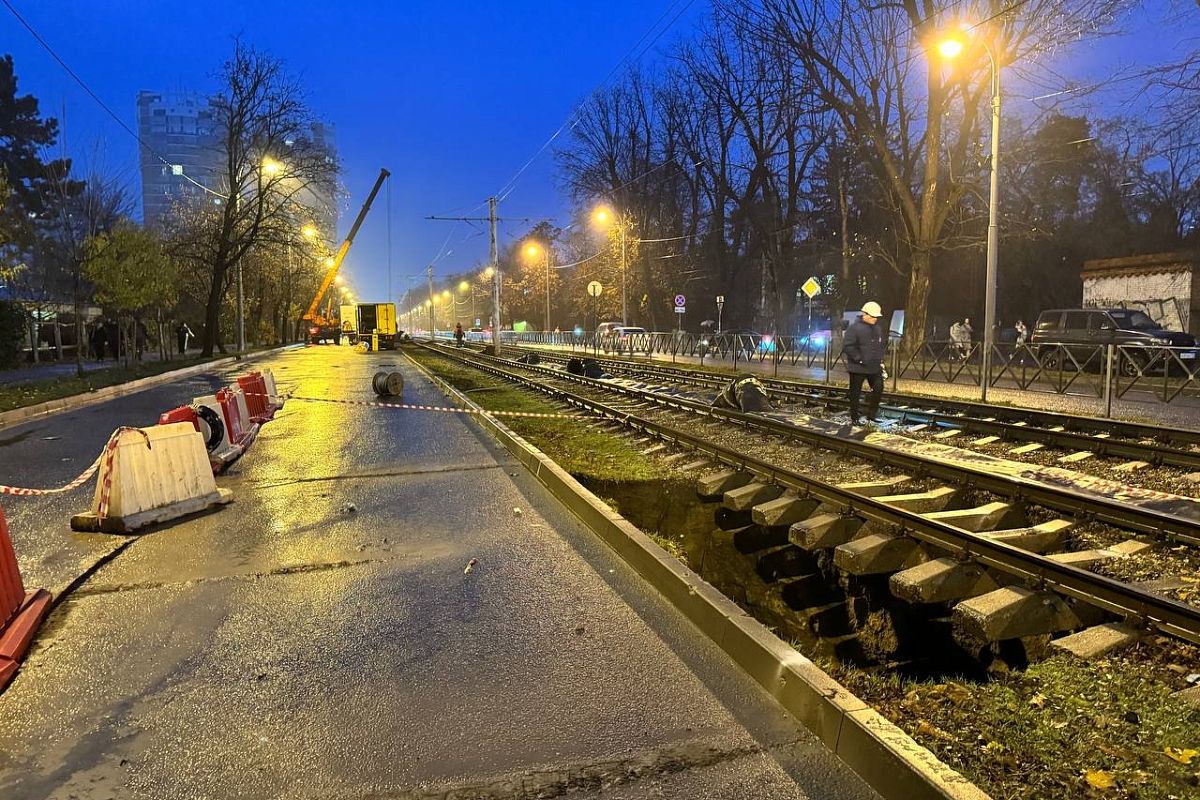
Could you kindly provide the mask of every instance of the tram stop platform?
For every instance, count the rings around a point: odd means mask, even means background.
[[[280,354],[269,361],[282,389],[295,395],[219,484],[234,491],[233,505],[138,537],[73,591],[52,614],[21,673],[0,700],[0,796],[7,798],[360,797],[801,798],[874,798],[865,784],[567,510],[472,418],[464,414],[371,407],[371,376],[379,369],[399,370],[405,378],[404,403],[441,407],[451,404],[401,353],[355,354],[349,348],[317,347]],[[71,537],[64,516],[34,513],[32,504],[19,515],[32,537]],[[43,427],[67,431],[79,421],[67,414]]]

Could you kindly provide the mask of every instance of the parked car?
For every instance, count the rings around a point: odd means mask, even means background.
[[[643,349],[646,343],[644,338],[647,333],[646,328],[635,326],[617,326],[610,332],[605,348],[615,350],[618,354]]]
[[[1130,377],[1136,376],[1157,357],[1153,347],[1196,348],[1196,339],[1190,334],[1167,330],[1143,311],[1133,309],[1113,308],[1097,309],[1058,309],[1042,311],[1028,342],[1043,366],[1049,369],[1074,366],[1070,359],[1083,366],[1100,369],[1103,362],[1103,345],[1114,344],[1120,347],[1118,366],[1120,374]],[[1182,360],[1194,360],[1198,357],[1195,348],[1172,351]]]

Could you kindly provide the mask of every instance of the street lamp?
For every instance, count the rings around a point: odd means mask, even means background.
[[[316,228],[312,225],[305,225],[302,229],[301,234],[306,238],[310,239],[315,238],[318,232]]]
[[[605,206],[601,206],[594,211],[592,217],[594,223],[602,229],[606,230],[612,226],[617,224],[621,238],[621,273],[622,295],[622,326],[628,325],[626,269],[626,226],[624,220],[618,220],[613,211]]]
[[[535,259],[540,254],[544,256],[543,263],[544,267],[545,287],[545,324],[543,330],[549,333],[550,329],[550,265],[549,267],[550,254],[549,247],[543,248],[533,241],[526,245],[525,252],[526,256],[531,260]]]
[[[998,250],[998,171],[1001,104],[1000,69],[996,53],[988,42],[983,40],[982,44],[991,64],[991,87],[992,95],[990,191],[985,283],[985,315],[984,346],[982,358],[981,400],[986,402],[990,379],[991,359],[995,339]],[[951,60],[960,55],[966,48],[965,35],[968,29],[949,35],[937,44],[937,50],[944,59]]]

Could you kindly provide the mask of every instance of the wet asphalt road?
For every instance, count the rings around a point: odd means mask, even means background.
[[[29,582],[63,586],[97,555],[125,546],[55,610],[21,673],[0,700],[0,798],[429,798],[458,796],[516,798],[570,794],[582,798],[866,798],[875,796],[553,500],[524,470],[461,415],[291,401],[220,484],[234,491],[234,505],[134,539],[71,534],[68,515],[88,505],[89,489],[61,497],[4,500]],[[85,467],[117,424],[148,424],[163,410],[229,380],[210,376],[0,432],[0,482],[38,486],[66,481]],[[384,362],[406,374],[405,401],[443,405],[445,399],[396,354],[359,356],[343,347],[290,351],[266,361],[285,388],[307,396],[368,400],[372,372]],[[480,560],[471,575],[462,570],[471,557]]]

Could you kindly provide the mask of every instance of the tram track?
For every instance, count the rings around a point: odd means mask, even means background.
[[[997,437],[1001,442],[1030,443],[1065,450],[1064,464],[1080,458],[1077,454],[1086,453],[1106,458],[1122,458],[1156,467],[1168,466],[1188,470],[1200,470],[1200,431],[1134,422],[1065,414],[1060,412],[975,403],[969,401],[885,392],[879,411],[905,425],[926,425],[946,431],[959,431]],[[524,352],[537,353],[544,360],[562,364],[572,357],[593,357],[607,372],[620,376],[654,378],[708,388],[720,388],[732,377],[705,370],[620,359],[568,354],[536,348],[517,348]],[[754,374],[774,401],[841,411],[848,408],[847,392],[841,387]]]
[[[1085,496],[1063,489],[970,469],[792,425],[769,417],[715,408],[687,398],[661,395],[573,375],[541,365],[519,364],[473,352],[468,355],[445,348],[429,347],[432,352],[454,359],[502,379],[541,392],[568,407],[586,411],[604,424],[615,425],[672,446],[700,454],[728,473],[747,476],[744,480],[723,478],[711,482],[717,490],[728,484],[756,517],[764,504],[803,506],[802,518],[791,526],[790,538],[795,542],[797,528],[814,545],[834,544],[837,560],[845,562],[868,546],[879,552],[912,552],[913,546],[929,552],[929,560],[952,573],[974,565],[1003,574],[1003,584],[1036,603],[1054,594],[1073,608],[1100,609],[1138,630],[1156,630],[1200,644],[1200,608],[1081,567],[1086,559],[1038,552],[1008,543],[1022,539],[972,523],[952,524],[972,509],[922,512],[899,496],[887,496],[886,480],[855,486],[833,483],[765,458],[719,444],[695,428],[695,418],[843,454],[876,467],[900,471],[907,477],[943,482],[962,492],[980,492],[999,497],[1023,510],[1032,505],[1069,515],[1074,522],[1099,522],[1169,543],[1200,544],[1196,521],[1166,513]],[[969,591],[961,596],[934,597],[932,601],[952,604],[972,598]],[[654,418],[663,414],[676,416],[672,421]],[[1081,622],[1096,615],[1079,614]]]

